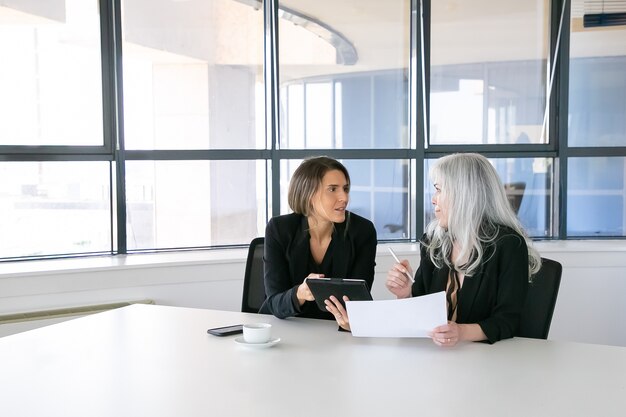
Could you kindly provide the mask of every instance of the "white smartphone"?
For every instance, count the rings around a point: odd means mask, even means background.
[[[397,263],[401,263],[401,262],[391,247],[388,247],[388,249],[391,254]],[[414,283],[414,278],[407,272],[405,272],[405,275],[409,278],[412,283]]]

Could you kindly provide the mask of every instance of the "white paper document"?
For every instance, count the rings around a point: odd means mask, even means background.
[[[445,291],[422,296],[396,300],[364,301],[347,301],[346,306],[352,334],[358,337],[428,337],[428,333],[434,328],[447,323]]]

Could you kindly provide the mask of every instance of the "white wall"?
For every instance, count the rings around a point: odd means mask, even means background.
[[[137,255],[83,259],[10,263],[0,264],[0,315],[4,314],[132,300],[153,299],[157,304],[238,311],[240,308],[246,250],[229,250],[165,254]],[[626,241],[568,241],[564,242],[538,242],[537,246],[544,257],[552,258],[562,263],[564,268],[560,291],[550,333],[550,339],[626,346],[626,256]],[[378,250],[376,273],[373,291],[374,300],[393,298],[384,287],[386,272],[393,262],[386,249],[387,245],[380,244]],[[0,337],[50,323],[45,321],[0,325]],[[417,245],[398,244],[393,246],[400,257],[409,259],[414,266],[418,264]]]

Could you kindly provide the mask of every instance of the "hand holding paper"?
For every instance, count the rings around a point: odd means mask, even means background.
[[[353,336],[360,337],[429,337],[428,333],[436,327],[447,323],[445,292],[440,292],[422,296],[396,300],[364,301],[346,301],[347,312],[350,319],[350,325]]]

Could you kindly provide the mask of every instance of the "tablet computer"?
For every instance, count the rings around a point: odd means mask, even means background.
[[[344,294],[352,301],[357,301],[372,300],[372,297],[365,281],[360,279],[324,278],[307,278],[306,281],[310,290],[315,298],[316,303],[321,311],[327,311],[324,301],[333,295],[345,306],[343,299]]]

